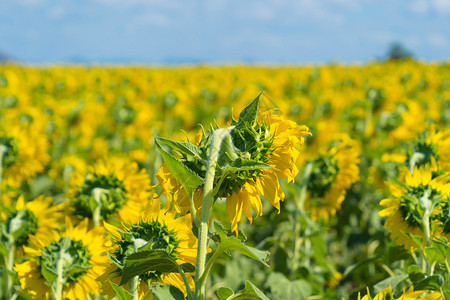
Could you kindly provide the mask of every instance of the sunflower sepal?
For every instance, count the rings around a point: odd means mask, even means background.
[[[256,119],[258,112],[259,104],[261,93],[257,96],[257,97],[240,112],[238,121],[237,122],[235,126],[237,130],[238,129],[239,129],[247,124],[249,124],[253,123]]]

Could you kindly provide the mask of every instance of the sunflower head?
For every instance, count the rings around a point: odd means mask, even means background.
[[[142,219],[136,224],[131,224],[122,231],[118,231],[120,235],[120,238],[116,240],[117,250],[113,254],[122,267],[127,256],[133,253],[148,250],[165,250],[175,261],[177,258],[178,250],[177,249],[180,243],[180,241],[175,230],[169,228],[165,222],[161,220],[146,220]],[[150,271],[139,278],[145,282],[154,281],[162,278],[163,273],[159,271]]]
[[[71,182],[69,191],[67,197],[71,200],[71,204],[74,214],[80,218],[93,218],[94,216],[99,219],[108,220],[113,217],[117,218],[122,222],[139,215],[141,211],[145,207],[151,196],[151,192],[150,179],[146,173],[145,169],[139,170],[136,163],[130,163],[127,159],[117,158],[98,160],[92,168],[87,173],[81,172],[75,172],[71,177]]]
[[[106,175],[107,174],[89,173],[85,179],[83,185],[78,186],[78,191],[74,198],[74,207],[77,214],[83,217],[90,217],[95,208],[100,204],[102,218],[106,220],[126,203],[127,201],[126,195],[127,191],[124,183],[117,178],[114,174]],[[100,196],[96,199],[97,193]],[[97,203],[98,200],[102,203]]]
[[[336,159],[332,156],[324,154],[319,156],[313,163],[311,174],[309,178],[308,185],[308,191],[314,196],[319,197],[323,197],[335,182],[339,169],[338,163]]]
[[[58,262],[61,258],[61,252],[62,254],[62,260],[63,278],[65,278],[67,284],[75,283],[85,275],[91,267],[90,260],[92,256],[87,246],[83,244],[83,242],[79,240],[73,240],[69,237],[66,237],[56,240],[45,246],[41,251],[41,255],[38,259],[38,263],[41,267],[42,274],[47,281],[48,282],[53,282],[56,278],[56,274],[58,274]]]
[[[0,151],[3,151],[3,159],[2,163],[4,168],[7,168],[12,165],[15,164],[18,158],[19,151],[18,148],[18,141],[12,137],[9,137],[5,135],[4,136],[0,136],[0,148],[1,146]]]
[[[437,161],[439,160],[438,149],[438,145],[429,141],[424,135],[419,135],[413,142],[411,149],[408,154],[406,162],[408,166],[413,168],[414,166],[421,167],[431,163],[433,159]]]

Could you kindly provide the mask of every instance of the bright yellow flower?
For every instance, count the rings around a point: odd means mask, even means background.
[[[414,291],[414,287],[412,285],[406,292],[404,289],[402,294],[399,298],[395,298],[395,300],[414,300],[418,299],[425,300],[443,300],[443,295],[439,292],[434,292],[426,290],[422,290]],[[394,300],[392,288],[393,287],[389,287],[384,289],[378,293],[371,299],[376,300],[390,300],[390,299]],[[366,295],[360,299],[363,300],[369,300],[369,296]]]
[[[81,218],[92,218],[94,211],[98,205],[95,193],[98,193],[101,200],[100,215],[102,219],[107,221],[111,218],[126,222],[138,217],[147,204],[152,195],[150,181],[149,177],[145,169],[139,169],[136,163],[130,162],[124,158],[107,158],[109,159],[98,160],[94,166],[90,167],[88,173],[74,172],[72,176],[69,191],[67,195],[73,210],[73,214]]]
[[[447,198],[450,194],[450,186],[446,174],[433,178],[432,171],[428,165],[423,168],[416,168],[412,175],[406,167],[403,169],[404,177],[404,184],[402,185],[387,183],[389,187],[392,198],[387,198],[380,201],[380,205],[385,208],[378,213],[381,217],[387,217],[384,227],[389,229],[390,233],[391,239],[397,240],[398,244],[403,245],[408,249],[415,249],[419,246],[404,233],[409,233],[424,237],[421,221],[423,217],[419,210],[423,205],[420,199],[427,194],[431,197],[442,195]],[[436,207],[433,211],[433,216],[439,212]]]
[[[44,297],[49,299],[51,294],[51,286],[54,281],[53,274],[57,274],[57,263],[61,248],[70,245],[64,252],[64,259],[62,275],[65,282],[62,292],[62,298],[89,300],[89,294],[95,294],[100,290],[101,284],[96,278],[103,274],[108,263],[105,244],[107,240],[103,227],[97,227],[88,231],[88,220],[86,219],[77,225],[77,227],[73,227],[69,219],[66,219],[66,228],[61,235],[53,231],[39,238],[32,236],[30,238],[30,247],[24,247],[25,255],[29,260],[16,265],[14,269],[17,272],[22,289],[27,292],[35,298],[39,298]]]
[[[109,252],[123,265],[127,255],[135,251],[134,241],[138,239],[141,243],[140,248],[144,247],[148,250],[152,250],[163,249],[180,265],[185,263],[196,264],[197,249],[197,240],[192,231],[191,215],[187,214],[176,219],[176,211],[167,212],[166,210],[160,210],[160,204],[159,199],[155,198],[147,206],[140,216],[130,220],[119,227],[104,223],[105,227],[112,236],[114,243],[114,249]],[[186,295],[186,289],[182,278],[179,273],[162,273],[158,271],[153,271],[140,276],[139,300],[148,292],[148,284],[155,282],[172,285],[176,287]],[[103,289],[105,294],[113,297],[114,293],[108,281],[109,280],[117,284],[120,282],[120,269],[115,265],[111,265],[103,276],[99,279],[104,281]],[[185,273],[192,289],[194,283],[192,273]],[[151,243],[150,248],[148,244]]]
[[[341,206],[346,194],[347,189],[353,184],[359,180],[360,147],[356,141],[344,136],[341,142],[327,152],[323,154],[318,158],[309,162],[312,164],[312,173],[309,178],[306,205],[309,209],[313,218],[318,219],[322,218],[327,220],[330,215],[334,215]]]
[[[50,157],[47,152],[49,145],[46,135],[37,130],[34,125],[27,123],[21,123],[16,120],[15,122],[6,122],[0,123],[0,151],[2,151],[3,176],[2,187],[8,186],[19,187],[23,181],[30,182],[32,177],[43,171],[50,159]]]
[[[57,232],[59,228],[59,222],[64,215],[63,210],[65,204],[54,204],[53,199],[49,197],[40,196],[29,202],[25,202],[23,196],[20,196],[15,204],[1,212],[0,213],[1,219],[5,221],[10,231],[14,229],[21,234],[17,235],[13,234],[15,237],[15,244],[20,247],[27,244],[29,241],[29,236],[31,235],[38,239],[43,239],[48,235]],[[18,249],[20,254],[22,249]]]
[[[238,191],[232,191],[226,198],[226,204],[227,216],[231,226],[231,231],[238,233],[238,224],[241,220],[242,214],[246,215],[250,222],[253,222],[252,207],[256,213],[255,217],[262,215],[262,205],[260,195],[262,194],[279,212],[280,208],[280,201],[283,201],[285,196],[278,181],[278,177],[286,178],[288,181],[293,181],[298,172],[296,164],[300,154],[299,148],[304,142],[304,136],[309,135],[308,127],[286,119],[282,116],[273,114],[273,110],[261,114],[261,121],[269,125],[270,131],[269,136],[274,136],[273,141],[267,156],[267,164],[273,168],[259,171],[259,175],[252,178],[248,178],[243,185],[239,186]]]

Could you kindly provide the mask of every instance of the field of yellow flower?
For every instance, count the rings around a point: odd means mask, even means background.
[[[109,66],[30,66],[7,63],[0,67],[0,299],[150,299],[450,299],[450,64],[424,63],[409,60],[367,63],[363,65],[270,66],[190,66],[168,67]]]

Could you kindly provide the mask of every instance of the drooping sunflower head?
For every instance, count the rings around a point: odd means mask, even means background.
[[[416,139],[412,141],[411,149],[409,151],[406,162],[411,171],[415,166],[420,167],[436,162],[443,170],[448,171],[450,170],[450,130],[446,129],[438,131],[433,123],[429,129],[429,130],[419,135]]]
[[[32,177],[43,171],[50,158],[47,152],[48,146],[47,136],[42,132],[36,129],[32,129],[30,124],[26,123],[21,123],[17,122],[0,122],[0,156],[3,166],[3,177],[2,186],[7,186],[18,187],[24,181],[30,181]]]
[[[150,190],[150,179],[143,168],[140,172],[136,163],[130,163],[124,159],[111,159],[109,160],[99,160],[90,170],[87,174],[75,173],[72,177],[68,197],[71,201],[71,205],[73,209],[73,213],[81,218],[92,218],[94,213],[98,213],[103,220],[108,220],[113,217],[121,221],[126,221],[138,216],[149,200],[151,195]]]
[[[416,168],[412,175],[406,167],[404,170],[405,175],[403,185],[388,183],[392,197],[380,201],[380,205],[385,208],[379,212],[380,216],[387,218],[384,226],[389,229],[390,233],[392,239],[396,239],[399,244],[403,245],[408,249],[415,249],[418,245],[404,233],[409,233],[424,237],[424,226],[428,226],[424,221],[424,216],[428,215],[433,227],[435,222],[431,221],[438,219],[440,214],[446,212],[445,207],[438,208],[442,199],[450,194],[450,186],[445,175],[434,177],[431,169],[428,165],[423,168]],[[435,228],[430,228],[432,234],[437,231]]]
[[[220,135],[220,146],[214,151],[218,152],[215,167],[214,189],[215,197],[227,198],[227,209],[232,229],[237,232],[237,224],[240,220],[243,212],[252,221],[252,207],[256,210],[258,217],[262,212],[260,193],[279,210],[279,202],[285,198],[278,181],[278,176],[293,181],[298,172],[297,163],[299,156],[299,148],[304,142],[304,136],[311,135],[307,127],[288,120],[272,110],[258,114],[259,96],[239,114],[239,120],[232,120],[231,126],[203,133],[195,145],[188,142],[176,142],[165,139],[157,139],[171,147],[173,156],[191,171],[199,177],[199,183],[206,175],[206,171],[216,134]],[[158,178],[164,191],[179,190],[182,184],[175,184],[176,179],[170,176],[170,167],[166,165],[169,172],[163,168],[158,172]],[[198,184],[196,192],[203,190],[203,184]],[[177,196],[167,196],[173,200],[176,200]],[[179,197],[186,201],[188,197]],[[181,207],[178,203],[174,207]],[[196,194],[193,199],[198,199]]]
[[[54,204],[52,198],[41,196],[29,202],[25,202],[23,196],[20,196],[14,205],[7,207],[1,214],[1,218],[6,225],[8,231],[12,236],[16,245],[20,247],[28,244],[30,235],[40,238],[46,235],[50,232],[58,229],[60,219],[63,217],[63,204]]]
[[[18,142],[15,138],[6,136],[7,135],[2,135],[4,136],[0,136],[0,147],[3,147],[0,149],[3,153],[3,168],[7,168],[17,162],[19,152],[18,147]]]
[[[327,152],[319,154],[317,158],[308,162],[305,168],[307,186],[308,196],[306,205],[310,210],[312,217],[316,219],[322,218],[327,219],[336,213],[345,197],[346,192],[353,184],[359,180],[359,176],[360,148],[357,142],[344,136],[342,139],[332,143],[332,147]]]
[[[28,260],[15,266],[22,288],[28,292],[35,298],[45,297],[50,299],[50,294],[55,290],[56,280],[60,269],[61,270],[63,285],[62,294],[62,298],[78,299],[89,299],[89,294],[95,294],[99,291],[101,284],[95,279],[105,271],[108,259],[106,255],[107,247],[105,246],[106,240],[106,235],[101,227],[97,227],[89,231],[87,218],[76,227],[73,227],[69,219],[66,219],[66,230],[61,234],[54,232],[50,232],[41,238],[31,237],[30,246],[24,248]]]
[[[148,205],[140,218],[118,227],[105,223],[105,228],[111,233],[115,245],[114,249],[111,253],[115,264],[100,278],[104,281],[120,282],[121,270],[124,266],[126,260],[129,255],[143,251],[162,250],[166,252],[169,256],[179,264],[189,263],[194,265],[196,260],[197,240],[192,231],[192,226],[190,214],[177,218],[174,212],[159,211],[159,200],[155,199],[152,204]],[[176,287],[181,291],[186,292],[180,273],[165,273],[161,271],[153,270],[139,276],[140,286],[140,293],[148,289],[148,285],[154,282],[170,284]],[[109,285],[105,283],[104,288],[106,294],[112,294]],[[189,282],[193,284],[192,274],[186,272]]]

